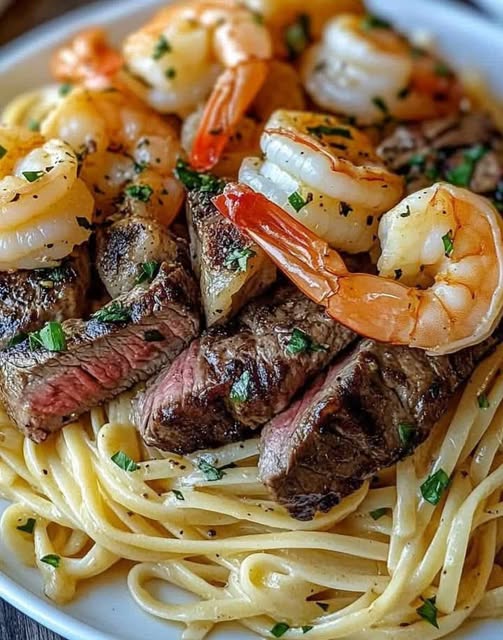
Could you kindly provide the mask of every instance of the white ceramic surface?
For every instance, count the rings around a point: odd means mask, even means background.
[[[37,571],[21,566],[7,551],[0,540],[0,596],[43,624],[70,640],[139,640],[180,640],[182,626],[160,621],[142,612],[131,599],[125,585],[127,566],[120,567],[105,577],[93,580],[80,588],[77,599],[71,604],[58,608],[44,597]],[[423,28],[435,35],[438,46],[453,64],[478,68],[489,78],[494,88],[503,96],[503,30],[474,16],[472,11],[460,8],[447,0],[368,0],[373,10],[393,19],[400,27],[407,30]],[[0,50],[0,101],[5,102],[17,93],[49,80],[47,65],[51,50],[60,42],[67,39],[75,32],[89,25],[101,25],[108,29],[117,42],[127,32],[137,27],[160,0],[121,0],[117,2],[100,3],[62,18],[29,34]],[[453,636],[458,640],[501,640],[503,633],[503,620],[470,625]],[[229,626],[212,633],[211,640],[253,640],[256,636],[237,627]],[[169,596],[173,601],[186,597],[178,591],[169,590]],[[7,503],[0,501],[0,513]]]
[[[503,0],[474,0],[476,4],[477,4],[483,9],[484,9],[499,19],[503,21]]]

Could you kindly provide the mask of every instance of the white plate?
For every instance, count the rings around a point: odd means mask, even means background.
[[[475,3],[479,5],[482,8],[493,14],[493,15],[503,21],[503,0],[475,0]]]
[[[40,579],[36,571],[22,566],[8,554],[0,541],[0,596],[30,616],[70,640],[139,640],[179,640],[182,626],[160,621],[142,612],[132,601],[125,585],[126,566],[104,577],[90,581],[80,589],[76,601],[64,607],[56,607],[42,595]],[[369,4],[375,11],[393,19],[404,30],[425,28],[437,35],[437,43],[451,63],[481,69],[490,80],[495,90],[503,96],[503,75],[500,70],[503,59],[503,34],[502,30],[474,16],[472,12],[445,0],[370,0]],[[139,26],[159,0],[122,0],[118,2],[97,4],[63,17],[3,48],[0,63],[1,100],[7,101],[17,93],[49,80],[47,68],[51,51],[55,46],[86,26],[101,25],[108,29],[116,41]],[[470,625],[455,635],[457,640],[501,640],[503,632],[503,621],[493,621]],[[219,628],[212,636],[212,640],[252,640],[257,637],[236,627]],[[0,500],[0,513],[7,505]],[[173,599],[181,596],[177,593],[171,593]]]

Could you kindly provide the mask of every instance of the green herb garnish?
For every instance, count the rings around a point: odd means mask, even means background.
[[[370,516],[376,521],[378,520],[385,515],[386,512],[386,508],[380,508],[370,512]]]
[[[140,468],[138,464],[128,456],[125,452],[121,451],[117,451],[114,455],[111,456],[111,460],[120,468],[125,471],[130,472],[136,471]]]
[[[22,174],[28,182],[32,183],[38,180],[45,175],[46,172],[42,170],[37,170],[39,171],[26,171],[22,172]]]
[[[306,625],[301,627],[303,634],[305,634],[312,630],[313,628],[314,627],[310,625]]]
[[[413,440],[415,435],[416,429],[414,425],[410,423],[398,423],[398,432],[400,440],[403,446],[408,447]]]
[[[303,331],[295,327],[286,347],[286,353],[290,355],[294,355],[307,352],[310,353],[324,351],[329,351],[326,346],[316,343],[313,338]]]
[[[319,126],[307,127],[308,133],[317,137],[320,138],[324,135],[333,136],[337,136],[342,137],[348,139],[353,139],[352,133],[349,129],[342,127],[335,127],[324,125],[317,125]]]
[[[372,99],[373,104],[385,115],[389,115],[389,109],[387,104],[382,97],[376,96]]]
[[[62,325],[58,322],[47,322],[43,328],[38,331],[30,333],[28,335],[30,349],[35,350],[42,347],[51,352],[60,352],[66,350],[66,337]]]
[[[216,193],[220,193],[223,189],[226,183],[225,181],[209,173],[201,173],[191,169],[185,161],[179,159],[176,164],[175,175],[184,185],[189,190],[197,189],[203,192]]]
[[[307,205],[309,201],[308,200],[304,200],[301,195],[297,192],[293,192],[288,198],[288,201],[297,213],[298,212],[306,205]]]
[[[59,96],[63,97],[67,95],[72,91],[73,87],[74,86],[70,83],[64,83],[59,86],[58,90]]]
[[[302,54],[309,44],[311,40],[310,17],[306,14],[301,14],[294,23],[287,27],[285,31],[285,43],[290,60],[294,60]]]
[[[435,64],[434,71],[435,75],[436,75],[440,77],[448,77],[453,75],[453,72],[445,62],[440,61]]]
[[[33,119],[30,119],[28,122],[27,126],[30,131],[36,132],[40,131],[40,122]]]
[[[136,284],[141,284],[146,282],[151,283],[157,275],[159,271],[160,267],[160,263],[156,261],[148,261],[138,265],[138,276],[136,280]]]
[[[16,527],[17,530],[30,534],[33,534],[34,529],[36,522],[37,521],[33,518],[28,518],[28,519],[25,524]]]
[[[158,39],[155,45],[153,50],[152,57],[154,60],[158,60],[162,58],[165,54],[171,52],[172,48],[170,44],[164,35],[161,35]]]
[[[131,321],[131,314],[130,310],[126,308],[119,302],[113,302],[94,313],[94,314],[90,317],[100,322],[107,323],[121,323]]]
[[[7,149],[1,145],[0,146],[0,159],[2,159],[7,153]]]
[[[249,386],[251,377],[249,371],[244,371],[236,382],[232,385],[230,393],[230,398],[232,402],[239,403],[244,402],[248,399],[249,395]]]
[[[170,67],[165,70],[164,74],[166,78],[171,79],[175,78],[177,74],[176,69],[172,67]]]
[[[181,491],[174,489],[172,490],[171,490],[177,500],[184,501],[185,499]]]
[[[48,554],[40,559],[40,561],[53,567],[57,569],[60,565],[60,560],[62,559],[58,556],[53,554]]]
[[[370,30],[376,28],[389,29],[392,25],[387,21],[379,17],[374,15],[369,14],[362,18],[361,23],[361,28],[365,30]]]
[[[432,625],[438,629],[439,627],[437,617],[438,611],[435,605],[436,601],[435,597],[428,599],[421,598],[424,604],[416,610],[419,616],[426,620]]]
[[[477,396],[477,401],[479,408],[484,409],[484,410],[489,408],[490,406],[490,402],[486,394],[482,393]]]
[[[448,486],[450,481],[449,477],[443,469],[440,469],[427,478],[420,488],[423,498],[432,505],[437,505],[440,501],[442,494]]]
[[[274,626],[270,631],[270,632],[274,637],[279,638],[283,636],[290,628],[290,627],[291,626],[284,622],[279,622],[274,625]]]
[[[316,602],[316,605],[322,609],[322,610],[326,612],[329,608],[329,604],[328,603],[320,602]]]
[[[28,338],[28,334],[24,333],[19,333],[14,336],[8,341],[7,346],[8,348],[13,347],[23,342]]]
[[[153,189],[150,185],[142,184],[137,185],[131,185],[125,188],[125,194],[130,197],[138,200],[142,202],[147,203],[150,199],[153,193]]]
[[[473,177],[477,164],[488,151],[488,149],[482,145],[475,145],[474,147],[464,152],[462,161],[455,167],[447,171],[445,175],[447,181],[457,186],[468,187]]]
[[[454,247],[454,243],[453,239],[452,230],[449,230],[448,233],[443,236],[442,235],[442,240],[444,248],[445,255],[446,257],[450,257],[453,251]]]
[[[211,481],[217,481],[222,479],[225,474],[225,472],[211,464],[206,460],[202,458],[198,461],[197,465],[199,470],[204,474],[206,480]]]
[[[237,248],[231,251],[226,257],[224,261],[224,266],[237,272],[246,272],[248,264],[248,260],[256,255],[255,251],[248,247],[243,248]]]

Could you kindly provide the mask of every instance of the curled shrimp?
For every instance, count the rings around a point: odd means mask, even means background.
[[[449,114],[459,110],[462,93],[460,82],[445,64],[422,50],[413,47],[386,23],[369,16],[363,17],[348,14],[334,18],[327,25],[321,42],[309,49],[304,58],[301,71],[305,87],[316,104],[333,112],[357,117],[359,124],[374,124],[390,116],[406,120],[423,120]]]
[[[370,141],[365,134],[335,117],[315,113],[280,110],[274,113],[267,123],[260,142],[265,159],[250,158],[243,160],[238,180],[270,199],[334,247],[352,253],[369,251],[377,239],[377,227],[381,215],[397,203],[403,194],[403,179],[387,170],[376,154]]]
[[[30,269],[55,265],[63,258],[71,253],[74,247],[89,239],[94,205],[93,198],[84,184],[77,176],[77,158],[69,145],[58,139],[45,140],[41,135],[13,127],[0,127],[0,271],[25,268]]]
[[[117,89],[93,90],[74,88],[43,121],[41,130],[44,135],[62,138],[69,143],[82,159],[81,177],[95,195],[97,216],[102,218],[116,212],[119,206],[135,214],[155,218],[166,225],[170,224],[180,209],[184,196],[183,188],[172,175],[180,149],[178,134],[174,127],[142,103],[134,96]]]
[[[503,306],[503,255],[502,220],[488,200],[467,190],[440,182],[430,188],[411,195],[384,216],[379,227],[383,253],[378,264],[380,276],[349,272],[341,256],[325,242],[264,197],[241,185],[229,185],[223,194],[214,200],[218,209],[251,237],[307,296],[326,307],[332,317],[359,333],[377,340],[424,349],[433,355],[447,354],[480,342],[491,334],[501,319]]]
[[[271,40],[268,31],[256,18],[255,14],[244,7],[236,0],[192,0],[182,4],[174,4],[162,10],[139,31],[130,35],[124,43],[123,51],[129,74],[124,74],[131,86],[147,103],[163,113],[175,113],[183,117],[194,111],[209,96],[192,148],[190,157],[191,163],[196,169],[207,170],[216,164],[232,132],[264,82],[272,52]]]
[[[51,71],[53,76],[60,81],[84,85],[90,88],[102,88],[108,86],[123,64],[121,55],[107,43],[106,36],[103,30],[94,28],[78,33],[72,41],[58,49],[53,56],[51,62]]]

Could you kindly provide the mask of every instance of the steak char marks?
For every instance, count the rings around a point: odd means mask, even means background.
[[[306,298],[292,286],[280,287],[266,302],[262,299],[251,303],[226,327],[211,329],[179,356],[168,370],[161,373],[138,399],[135,411],[137,424],[147,444],[180,453],[187,453],[203,448],[215,447],[244,438],[288,406],[294,396],[340,352],[357,338],[354,333],[330,319],[322,308]]]
[[[22,431],[36,442],[42,442],[48,435],[92,407],[110,399],[139,382],[145,380],[170,363],[199,332],[199,303],[197,285],[186,269],[180,264],[163,262],[153,282],[136,286],[132,291],[121,296],[101,309],[97,316],[87,320],[67,320],[61,324],[66,337],[66,351],[52,352],[41,346],[36,348],[27,340],[0,353],[0,396],[11,418]]]
[[[468,378],[479,361],[488,353],[499,339],[494,336],[481,344],[447,356],[433,357],[420,350],[381,344],[365,339],[343,360],[333,365],[326,374],[318,379],[307,393],[286,411],[274,418],[263,430],[261,443],[260,476],[278,502],[285,506],[292,515],[301,520],[309,520],[319,511],[327,511],[378,471],[402,459],[426,439],[435,423],[446,410],[454,393]]]

